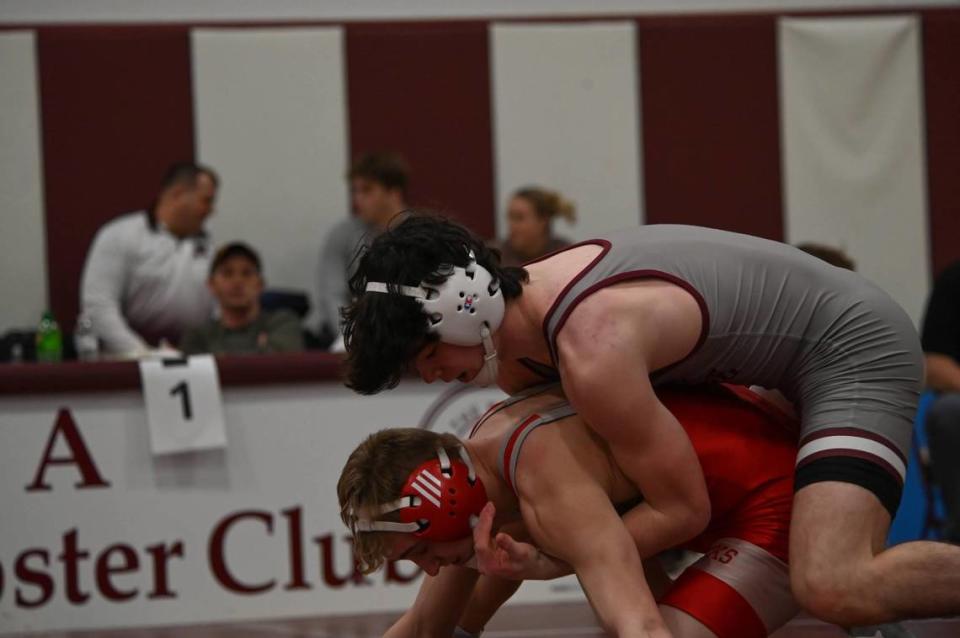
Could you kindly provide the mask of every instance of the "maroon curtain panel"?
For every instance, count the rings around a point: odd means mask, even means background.
[[[89,244],[99,227],[116,215],[147,207],[155,197],[165,168],[172,162],[193,160],[194,142],[190,49],[188,27],[143,27],[83,27],[39,28],[38,33],[38,55],[49,294],[51,308],[65,329],[71,329],[78,311],[80,278]]]
[[[435,209],[463,222],[485,238],[493,237],[495,215],[488,32],[487,21],[465,22],[350,24],[346,27],[347,90],[349,105],[349,140],[351,157],[374,150],[396,150],[403,154],[412,167],[410,205]]]
[[[926,12],[923,17],[923,75],[925,94],[928,196],[932,267],[932,272],[935,276],[948,264],[960,258],[960,9],[947,12]]]
[[[645,206],[647,222],[693,224],[752,234],[776,240],[783,240],[776,22],[774,15],[639,18],[638,30]]]
[[[100,225],[119,214],[148,206],[154,198],[164,169],[172,162],[193,159],[195,150],[189,25],[87,26],[37,27],[50,306],[67,329],[77,316],[79,280],[90,241]],[[700,224],[782,240],[784,235],[776,35],[777,14],[637,16],[643,184],[647,222]],[[496,212],[488,20],[429,22],[353,23],[345,25],[346,69],[350,156],[377,149],[394,149],[404,154],[412,165],[411,204],[440,210],[466,223],[484,237],[493,237]],[[923,9],[923,55],[931,257],[934,274],[960,256],[960,77],[960,10],[953,8]]]

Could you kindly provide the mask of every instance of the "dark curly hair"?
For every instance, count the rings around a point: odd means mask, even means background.
[[[500,283],[500,289],[506,300],[519,297],[529,274],[522,268],[500,266],[500,252],[491,248],[464,226],[435,214],[408,210],[399,217],[400,221],[381,234],[358,257],[358,266],[348,282],[353,301],[342,312],[344,340],[346,348],[346,385],[362,394],[372,394],[397,385],[413,359],[424,345],[438,339],[437,335],[428,331],[428,323],[418,300],[398,294],[366,293],[368,280],[400,285],[417,286],[422,282],[438,285],[443,283],[450,274],[440,272],[444,265],[464,267],[469,263],[469,251],[473,251],[477,263],[486,268]]]

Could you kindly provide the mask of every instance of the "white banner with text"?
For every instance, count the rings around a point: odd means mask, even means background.
[[[345,459],[363,437],[383,427],[416,425],[465,435],[474,419],[502,395],[498,391],[410,383],[376,397],[361,397],[334,383],[223,389],[223,409],[228,441],[226,448],[152,456],[143,395],[138,392],[0,398],[0,506],[0,633],[143,626],[400,610],[413,601],[420,575],[414,564],[400,561],[368,577],[356,572],[347,532],[339,518],[335,485]],[[526,583],[515,600],[530,602],[573,600],[582,596],[576,580],[569,578],[549,583]]]

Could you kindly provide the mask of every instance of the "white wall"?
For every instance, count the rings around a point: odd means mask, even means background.
[[[11,328],[32,327],[38,322],[47,302],[47,286],[45,230],[41,160],[41,146],[35,48],[35,35],[31,32],[0,33],[0,254],[2,258],[0,276],[0,334]]]
[[[258,29],[199,29],[192,31],[192,41],[197,157],[218,170],[224,183],[218,198],[218,214],[211,219],[210,229],[217,244],[235,240],[247,241],[261,253],[268,287],[304,290],[315,301],[321,246],[330,226],[346,216],[348,197],[345,179],[347,156],[347,122],[342,33],[341,27]]]
[[[640,179],[640,151],[635,24],[628,21],[569,24],[494,24],[491,31],[492,88],[497,201],[497,236],[506,237],[506,201],[511,193],[522,186],[535,185],[558,190],[577,205],[578,221],[573,227],[562,221],[555,222],[554,233],[577,241],[618,229],[638,225],[643,219]]]
[[[250,0],[243,2],[235,0],[124,0],[0,0],[0,23],[79,22],[136,22],[228,20],[355,19],[411,19],[479,16],[488,17],[562,15],[597,15],[680,12],[763,10],[806,10],[822,8],[954,5],[958,0],[766,0],[594,0],[526,0],[522,2],[507,0],[407,0],[366,0],[359,2],[351,0]]]
[[[793,243],[811,241],[844,247],[857,261],[857,270],[891,294],[918,324],[928,295],[929,269],[922,82],[919,20],[912,16],[885,16],[881,17],[781,20],[779,31],[785,228],[786,241]]]

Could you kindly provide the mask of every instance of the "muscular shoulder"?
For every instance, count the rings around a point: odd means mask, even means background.
[[[577,475],[577,461],[559,437],[546,426],[533,431],[526,439],[517,457],[514,478],[514,488],[521,502],[534,503],[561,489],[565,481]]]
[[[576,306],[556,334],[556,348],[561,362],[567,370],[572,367],[581,368],[612,358],[630,357],[634,360],[644,361],[646,357],[643,335],[649,335],[652,317],[649,296],[642,293],[629,300],[617,288],[607,288],[595,292]]]
[[[604,367],[617,362],[641,365],[651,371],[671,364],[687,355],[700,336],[701,320],[699,307],[686,291],[675,285],[655,279],[644,279],[621,283],[596,291],[576,306],[556,336],[557,351],[563,364],[581,367],[589,362]]]
[[[575,415],[534,429],[525,439],[516,460],[515,489],[522,500],[535,501],[561,490],[567,485],[585,481],[601,483],[608,489],[608,482],[610,472],[609,459],[602,446]]]

